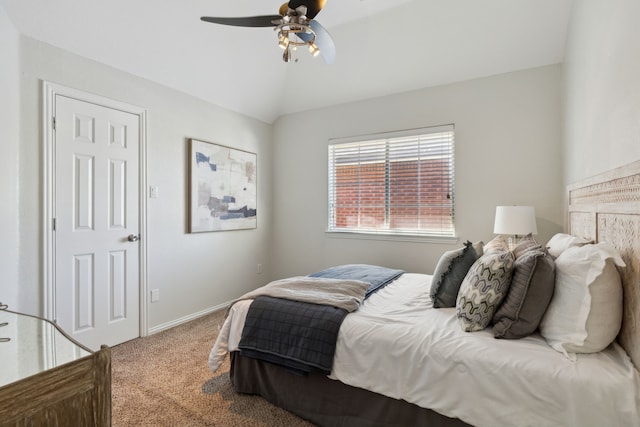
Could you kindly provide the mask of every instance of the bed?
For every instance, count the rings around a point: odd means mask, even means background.
[[[598,426],[602,425],[640,426],[640,282],[640,161],[572,185],[568,189],[567,230],[570,235],[613,245],[627,266],[618,269],[623,295],[621,328],[615,342],[598,352],[569,356],[553,349],[539,331],[517,340],[495,339],[491,329],[465,333],[458,323],[455,307],[434,309],[429,293],[432,275],[405,273],[367,298],[358,309],[345,316],[340,328],[330,375],[312,372],[304,374],[242,355],[238,351],[244,325],[252,300],[242,300],[232,305],[210,356],[210,365],[214,370],[228,351],[231,358],[231,380],[237,392],[258,394],[275,404],[322,426],[557,426]]]

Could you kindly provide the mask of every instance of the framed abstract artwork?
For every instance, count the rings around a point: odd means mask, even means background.
[[[189,165],[190,169],[189,216],[189,231],[193,233],[202,232],[247,229],[257,228],[257,154],[203,141],[190,139],[190,156]]]

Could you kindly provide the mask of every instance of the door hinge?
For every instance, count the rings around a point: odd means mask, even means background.
[[[55,231],[56,231],[56,218],[52,218],[52,230]]]
[[[53,130],[56,130],[56,118],[54,117],[52,117],[52,126]]]

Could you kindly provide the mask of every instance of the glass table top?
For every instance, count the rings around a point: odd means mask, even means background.
[[[0,309],[0,333],[0,387],[4,386],[44,371],[90,355],[89,351],[67,337],[52,322],[40,318]]]

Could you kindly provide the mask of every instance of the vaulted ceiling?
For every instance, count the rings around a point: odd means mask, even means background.
[[[335,64],[327,65],[319,58],[313,58],[304,50],[298,51],[299,62],[285,63],[272,28],[247,28],[218,25],[200,21],[200,16],[245,16],[277,14],[281,2],[268,0],[1,0],[0,4],[22,34],[203,99],[209,102],[269,123],[285,114],[502,73],[562,62],[573,0],[329,0],[316,18],[331,34],[336,45],[337,57]]]

